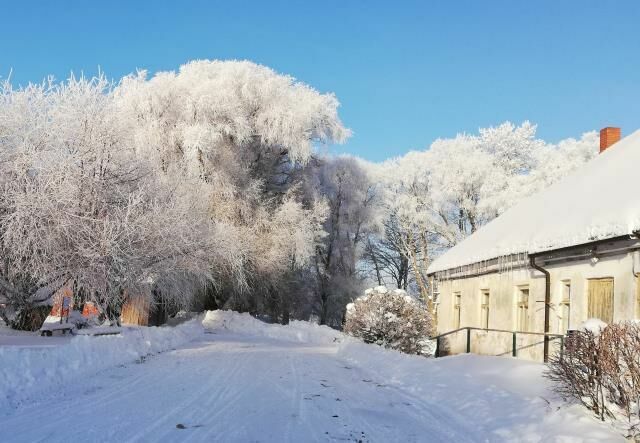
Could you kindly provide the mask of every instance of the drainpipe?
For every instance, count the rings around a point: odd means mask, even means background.
[[[636,250],[635,249],[632,253],[632,274],[636,277],[640,277],[640,251]],[[640,230],[635,230],[637,231],[633,231],[631,238],[633,238],[640,239]]]
[[[545,269],[535,263],[535,256],[529,256],[530,262],[531,267],[543,273],[545,277],[545,297],[544,306],[545,304],[544,313],[544,331],[545,335],[550,332],[550,308],[551,296],[550,273]],[[544,357],[544,362],[547,363],[549,356],[549,337],[546,335],[544,337],[544,348],[543,353]]]

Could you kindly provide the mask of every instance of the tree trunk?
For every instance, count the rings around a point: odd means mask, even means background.
[[[374,248],[369,239],[368,242],[368,247],[371,258],[374,265],[374,267],[376,274],[377,281],[379,286],[383,285],[381,275],[380,269]]]
[[[323,289],[322,288],[321,297],[321,306],[320,325],[326,325],[327,323],[328,311],[328,300],[329,296],[327,292]]]
[[[290,321],[290,314],[288,306],[289,305],[285,306],[284,306],[282,311],[281,322],[282,325],[288,325]]]
[[[431,300],[428,293],[428,289],[422,277],[415,252],[413,234],[410,230],[409,232],[408,244],[406,249],[410,256],[413,270],[420,293],[421,298],[425,301],[430,312],[433,313],[433,300]],[[423,243],[423,255],[427,256],[426,244],[426,240],[422,237]]]

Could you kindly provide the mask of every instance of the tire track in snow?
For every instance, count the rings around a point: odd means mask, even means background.
[[[327,348],[320,345],[285,343],[276,340],[220,333],[148,359],[145,363],[106,371],[90,381],[82,381],[53,409],[43,403],[33,405],[11,416],[3,425],[4,431],[19,437],[15,441],[140,441],[259,441],[263,442],[324,441],[404,442],[419,441],[473,441],[471,431],[445,409],[411,395],[396,387],[379,387],[362,380],[375,377],[365,369],[355,366],[349,370],[344,368],[346,363]],[[178,422],[186,429],[176,429]],[[399,407],[404,402],[412,406]]]
[[[206,433],[204,428],[192,414],[199,409],[207,411],[207,420],[214,420],[224,412],[225,405],[232,404],[234,400],[240,396],[242,384],[232,383],[243,362],[233,354],[225,363],[224,371],[215,372],[216,377],[212,377],[209,372],[199,380],[205,384],[198,383],[197,392],[185,392],[186,397],[178,402],[170,409],[157,418],[150,428],[143,429],[133,437],[131,441],[146,441],[149,434],[159,436],[163,440],[180,431],[176,431],[176,425],[183,424],[188,428],[194,426],[202,426],[198,429]],[[179,441],[191,441],[199,436],[200,432],[181,432]],[[215,352],[216,344],[208,344],[205,348],[207,353]],[[215,435],[208,434],[212,439]]]

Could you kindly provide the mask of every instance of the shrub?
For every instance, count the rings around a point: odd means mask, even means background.
[[[51,311],[51,306],[42,305],[44,306],[28,306],[19,311],[15,317],[11,322],[11,327],[14,329],[28,331],[35,331],[39,329]]]
[[[612,419],[625,427],[630,436],[640,436],[640,347],[640,323],[624,322],[607,326],[600,330],[588,328],[576,331],[567,338],[564,354],[555,356],[551,359],[545,374],[555,385],[557,391],[566,399],[575,399],[592,411],[602,420],[606,418]]]
[[[402,290],[388,291],[386,287],[380,286],[366,291],[364,296],[360,297],[347,306],[344,328],[344,332],[362,339],[367,343],[374,343],[387,348],[395,349],[408,354],[431,354],[431,344],[428,339],[432,331],[432,319],[425,306]]]

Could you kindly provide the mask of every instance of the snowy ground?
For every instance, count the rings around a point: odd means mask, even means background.
[[[39,332],[30,332],[14,330],[8,327],[0,320],[0,347],[14,346],[23,347],[46,347],[57,346],[68,343],[71,338],[70,335],[57,334],[51,337],[41,337]]]
[[[577,407],[559,408],[540,375],[541,365],[503,358],[463,356],[431,360],[407,356],[362,344],[329,329],[296,322],[288,327],[265,325],[245,316],[220,312],[210,314],[204,322],[209,334],[188,324],[183,327],[194,339],[168,351],[99,371],[94,375],[68,379],[63,387],[53,382],[47,390],[35,385],[0,406],[0,432],[3,441],[227,441],[253,442],[324,441],[428,442],[451,441],[622,441],[611,429],[590,418]],[[127,337],[101,337],[95,343],[119,342],[125,344]],[[73,343],[50,349],[36,349],[32,352],[62,351]],[[11,353],[0,357],[0,362],[13,362]],[[161,342],[167,329],[154,333]],[[88,343],[96,338],[73,338]],[[46,379],[49,375],[32,370]],[[12,348],[15,353],[29,350]],[[68,366],[71,373],[80,369]]]

